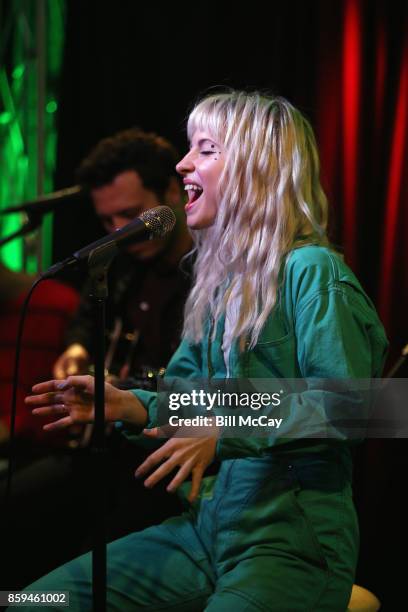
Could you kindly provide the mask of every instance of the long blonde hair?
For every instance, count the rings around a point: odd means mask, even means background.
[[[249,347],[254,347],[269,314],[276,303],[279,273],[284,256],[292,249],[299,239],[326,245],[327,201],[319,180],[319,160],[313,131],[307,120],[285,98],[237,91],[212,95],[201,100],[190,114],[187,127],[190,140],[195,131],[206,131],[224,148],[225,164],[218,188],[218,212],[214,224],[207,229],[193,232],[196,254],[193,288],[186,303],[183,336],[194,342],[200,341],[204,334],[204,324],[209,315],[213,318],[215,331],[219,319],[233,307],[237,314],[231,336],[249,343]]]

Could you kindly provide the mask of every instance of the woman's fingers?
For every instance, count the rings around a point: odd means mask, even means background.
[[[55,431],[59,430],[64,429],[72,425],[73,425],[73,421],[70,415],[65,417],[51,423],[49,423],[43,426],[43,429],[49,431]]]
[[[197,470],[192,469],[193,461],[189,459],[189,461],[182,465],[175,476],[170,483],[167,488],[167,492],[174,492],[189,476],[191,472],[193,475],[193,484],[194,482],[194,474]],[[194,492],[195,490],[198,495],[199,485],[194,487]],[[190,491],[189,500],[192,493]],[[198,481],[201,482],[201,479]]]
[[[168,424],[162,425],[164,426],[157,427],[150,429],[144,429],[142,433],[147,437],[160,439],[173,437],[179,428]]]
[[[172,459],[168,459],[159,467],[146,479],[144,483],[146,487],[152,487],[156,485],[159,481],[170,473],[178,464]],[[189,468],[187,472],[186,478],[189,472]]]
[[[58,416],[62,414],[67,414],[68,410],[66,404],[54,404],[49,406],[34,408],[31,413],[38,416]]]
[[[91,395],[95,394],[94,393],[94,378],[89,375],[79,375],[75,376],[69,376],[64,380],[60,380],[56,381],[55,389],[62,391],[81,392],[85,392]]]
[[[58,388],[57,385],[61,383],[63,381],[59,380],[50,380],[34,385],[32,388],[33,393],[38,394],[55,391],[59,389]]]
[[[193,502],[198,496],[200,491],[202,479],[204,472],[204,466],[197,466],[192,472],[192,482],[190,492],[188,496],[188,501]]]
[[[88,375],[80,375],[76,376],[69,376],[65,379],[61,380],[51,380],[36,384],[32,388],[33,393],[38,394],[55,391],[63,391],[69,389],[70,387],[86,389],[89,392],[93,392],[94,386],[94,380],[92,376]]]
[[[57,404],[64,403],[63,393],[59,392],[58,393],[54,392],[50,392],[48,393],[43,393],[39,395],[28,396],[24,399],[26,404],[32,406],[44,406],[53,404]]]
[[[145,486],[152,487],[165,476],[169,474],[175,467],[179,467],[178,471],[171,481],[167,488],[168,492],[174,492],[192,473],[192,484],[188,499],[192,501],[198,496],[204,470],[213,458],[214,452],[214,441],[212,438],[204,441],[192,438],[177,439],[173,438],[166,443],[159,449],[149,456],[137,470],[135,474],[138,477],[142,476],[156,467],[159,462],[166,459],[145,481]]]
[[[86,375],[82,376],[70,377],[64,381],[56,380],[44,382],[34,386],[33,389],[34,395],[26,396],[25,403],[29,406],[39,408],[60,404],[70,404],[68,405],[78,404],[89,403],[90,398],[89,395],[93,396],[93,379],[89,376]]]
[[[94,379],[88,375],[83,375],[79,376],[70,376],[64,380],[52,380],[37,384],[33,388],[33,395],[29,396],[25,398],[25,403],[31,408],[34,415],[45,417],[50,417],[56,419],[51,423],[44,425],[43,429],[47,431],[55,431],[69,427],[75,423],[80,423],[82,424],[92,422],[94,409],[93,405],[94,393]]]
[[[137,469],[135,472],[135,477],[140,477],[144,475],[152,469],[165,458],[168,458],[169,454],[166,449],[168,442],[166,444],[150,455],[147,458]]]
[[[142,433],[147,437],[155,438],[159,438],[160,436],[159,428],[157,427],[150,429],[143,429]]]

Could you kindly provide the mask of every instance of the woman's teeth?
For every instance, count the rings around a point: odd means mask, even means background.
[[[202,188],[197,185],[193,184],[187,184],[186,186],[185,184],[185,189],[188,193],[189,201],[189,203],[191,203],[198,199],[198,198],[201,194],[203,190]]]

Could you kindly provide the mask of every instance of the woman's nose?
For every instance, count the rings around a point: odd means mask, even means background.
[[[193,171],[195,167],[194,165],[192,153],[190,150],[180,161],[176,166],[176,171],[180,174],[185,174]]]

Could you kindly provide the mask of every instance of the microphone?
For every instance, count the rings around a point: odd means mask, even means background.
[[[43,279],[51,277],[66,268],[88,260],[96,253],[109,253],[108,260],[114,257],[119,249],[123,248],[133,243],[155,238],[163,237],[173,229],[176,222],[176,218],[172,209],[166,206],[158,206],[144,212],[138,217],[123,227],[84,247],[77,251],[71,256],[62,261],[55,264],[41,275]]]
[[[40,215],[41,216],[56,209],[61,204],[69,200],[83,192],[83,188],[77,185],[41,196],[34,200],[26,202],[20,205],[0,209],[0,214],[10,214],[20,212],[24,212],[28,214]]]

